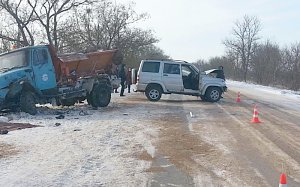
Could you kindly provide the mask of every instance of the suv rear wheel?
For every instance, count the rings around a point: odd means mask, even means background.
[[[145,92],[146,96],[149,99],[147,100],[154,101],[159,101],[161,97],[162,93],[162,90],[160,86],[155,85],[151,85],[149,86],[148,86]]]
[[[206,99],[211,102],[216,102],[220,100],[221,98],[221,94],[222,94],[220,90],[220,88],[216,87],[210,87],[206,90],[205,97]]]

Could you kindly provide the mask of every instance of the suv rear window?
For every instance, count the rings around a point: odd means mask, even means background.
[[[147,72],[158,73],[159,71],[160,66],[160,62],[154,62],[146,61],[143,63],[142,72]]]

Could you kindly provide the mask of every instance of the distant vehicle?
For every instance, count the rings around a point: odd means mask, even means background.
[[[26,112],[33,115],[37,113],[36,104],[53,103],[54,101],[59,105],[69,106],[73,105],[77,102],[87,99],[88,103],[95,107],[105,107],[110,103],[112,86],[110,78],[105,72],[111,70],[113,61],[119,61],[117,50],[101,51],[84,54],[65,54],[58,57],[53,48],[49,45],[40,45],[38,46],[31,46],[22,48],[6,53],[0,55],[0,110],[20,107],[22,111]]]
[[[173,94],[171,93],[179,94],[196,96],[200,96],[202,100],[212,102],[217,102],[222,98],[222,94],[227,90],[225,80],[221,78],[217,78],[212,74],[222,70],[213,69],[210,73],[209,71],[201,73],[193,64],[184,61],[162,60],[142,60],[138,71],[136,87],[138,92],[145,92],[147,98],[151,101],[156,101],[160,100],[162,94]]]

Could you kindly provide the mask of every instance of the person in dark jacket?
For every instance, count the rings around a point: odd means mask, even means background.
[[[225,80],[224,70],[223,66],[219,66],[216,78],[220,78],[224,80]]]
[[[121,64],[119,74],[120,79],[121,77],[121,87],[120,96],[125,96],[124,93],[125,86],[126,76],[125,68],[125,64]]]
[[[117,78],[119,78],[118,75],[119,77],[119,73],[118,66],[116,65],[114,65],[112,69],[113,69],[113,73],[111,73],[117,76]],[[118,91],[118,87],[114,88],[114,93],[120,93]]]

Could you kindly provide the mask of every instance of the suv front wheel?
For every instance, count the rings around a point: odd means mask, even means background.
[[[216,102],[220,100],[221,98],[221,94],[222,94],[220,90],[220,88],[216,87],[209,87],[206,91],[205,95],[205,99],[206,99],[211,102]]]
[[[151,85],[153,86],[148,86],[145,92],[146,96],[149,99],[147,100],[154,101],[159,101],[161,97],[162,93],[162,91],[161,87],[156,85]]]

